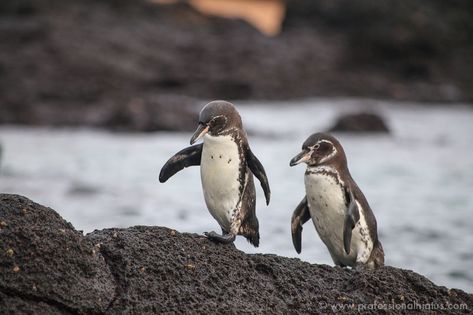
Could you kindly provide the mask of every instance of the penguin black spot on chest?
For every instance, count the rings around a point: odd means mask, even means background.
[[[204,197],[208,208],[211,213],[223,227],[228,228],[233,219],[233,213],[239,202],[241,194],[241,174],[239,163],[229,163],[228,160],[238,160],[239,154],[238,146],[230,136],[212,136],[206,135],[204,138],[204,143],[201,160],[201,178],[204,191]]]

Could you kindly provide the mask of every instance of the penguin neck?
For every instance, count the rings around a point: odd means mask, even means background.
[[[309,166],[307,167],[305,175],[307,176],[316,175],[322,175],[331,176],[335,178],[337,182],[343,185],[344,185],[347,179],[348,178],[344,175],[348,174],[344,172],[334,165],[328,164],[320,164],[322,165]]]
[[[308,165],[307,169],[315,170],[319,169],[322,170],[326,170],[330,169],[336,172],[341,175],[349,175],[349,172],[347,163],[346,159],[332,159],[325,162],[316,164],[317,165]]]
[[[208,135],[214,137],[219,137],[231,135],[234,139],[235,137],[235,135],[239,134],[242,129],[235,126],[231,126],[233,127],[228,127],[223,130],[221,130],[214,134],[215,133],[210,132],[206,134],[206,136]]]
[[[239,146],[240,146],[247,141],[246,138],[246,132],[242,129],[235,127],[231,127],[233,128],[226,129],[218,134],[218,135],[207,134],[203,137],[204,145],[207,140],[207,142],[216,141],[231,141],[235,142]]]
[[[222,144],[222,145],[229,142],[235,142],[233,137],[229,134],[223,135],[224,134],[218,135],[214,135],[206,134],[203,138],[204,146],[213,146],[217,145]]]

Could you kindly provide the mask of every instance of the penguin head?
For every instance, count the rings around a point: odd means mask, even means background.
[[[302,151],[290,161],[290,166],[294,166],[300,163],[305,162],[308,166],[329,165],[339,164],[346,165],[346,155],[341,145],[337,139],[330,135],[325,133],[316,133],[307,138],[307,139],[302,146]]]
[[[213,136],[218,136],[223,134],[229,130],[235,128],[242,128],[242,123],[241,118],[234,105],[228,102],[218,100],[220,101],[212,101],[203,107],[199,115],[199,124],[190,141],[191,145],[208,133]]]

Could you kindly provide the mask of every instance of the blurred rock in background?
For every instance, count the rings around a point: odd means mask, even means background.
[[[200,106],[213,99],[285,99],[324,96],[349,96],[421,101],[473,101],[473,1],[414,0],[407,2],[388,0],[369,2],[358,0],[324,0],[316,1],[288,0],[281,12],[286,12],[284,20],[273,22],[273,29],[253,23],[251,18],[230,19],[202,13],[212,11],[210,1],[179,1],[164,5],[146,1],[106,0],[99,1],[47,0],[2,0],[0,4],[0,123],[47,125],[89,125],[141,131],[172,130],[188,125],[180,117],[193,117]],[[280,2],[271,0],[241,0],[246,6],[250,2]],[[279,21],[283,23],[281,31],[276,35]],[[168,114],[178,108],[178,112]]]
[[[352,113],[342,114],[337,118],[333,125],[329,130],[331,132],[361,132],[384,133],[389,133],[390,131],[383,117],[377,113],[371,112],[358,112]]]

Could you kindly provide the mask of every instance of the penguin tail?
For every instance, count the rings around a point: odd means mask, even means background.
[[[250,244],[251,244],[255,247],[257,247],[259,246],[259,242],[260,236],[258,231],[255,231],[257,232],[250,234],[252,235],[247,235],[246,238]]]
[[[374,247],[372,251],[369,259],[368,262],[372,264],[374,268],[378,268],[384,266],[384,251],[381,242],[378,240]]]
[[[260,236],[259,231],[259,224],[257,219],[256,216],[252,216],[254,217],[250,218],[244,222],[242,222],[242,224],[240,228],[239,234],[244,236],[250,244],[251,244],[256,247],[260,246],[259,245]]]

